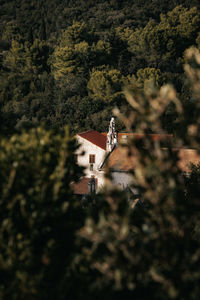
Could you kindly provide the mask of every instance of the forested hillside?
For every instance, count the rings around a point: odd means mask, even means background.
[[[107,0],[0,0],[0,225],[0,300],[102,300],[197,300],[200,294],[200,165],[189,166],[192,172],[182,173],[180,151],[185,147],[200,154],[200,0]],[[74,194],[72,188],[84,175],[84,170],[76,162],[77,141],[70,135],[91,128],[106,131],[114,106],[118,129],[143,133],[145,139],[135,139],[122,145],[128,154],[118,158],[137,162],[129,172],[133,179],[125,189],[113,185],[111,169],[106,172],[106,185],[102,190],[82,198]],[[174,132],[175,139],[169,139],[165,149],[159,140],[150,138],[149,132]]]
[[[22,0],[8,1],[2,0],[0,4],[1,21],[0,26],[0,104],[1,132],[11,134],[24,128],[32,128],[43,122],[50,128],[61,128],[65,125],[69,125],[72,133],[92,128],[100,130],[106,130],[113,106],[118,106],[122,110],[126,110],[124,97],[122,91],[124,86],[134,86],[141,90],[150,83],[154,82],[156,88],[167,82],[173,83],[180,95],[181,100],[190,103],[190,89],[188,84],[183,78],[184,51],[191,45],[200,46],[200,6],[199,1],[171,1],[149,1],[139,0],[135,1],[99,0],[95,1],[45,0]],[[163,127],[169,132],[176,131],[179,125],[174,111],[174,107],[170,104],[162,115]],[[123,130],[123,125],[118,122],[118,130]]]

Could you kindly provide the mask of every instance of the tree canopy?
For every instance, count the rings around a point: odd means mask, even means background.
[[[2,119],[2,126],[6,133],[12,134],[24,128],[38,126],[41,121],[52,128],[61,128],[67,123],[70,127],[71,132],[88,129],[96,126],[105,130],[102,124],[102,115],[108,116],[114,103],[121,109],[125,102],[125,98],[118,94],[123,89],[124,83],[134,78],[141,90],[149,79],[155,80],[158,86],[168,82],[172,83],[180,94],[182,102],[191,97],[188,86],[183,77],[184,51],[192,45],[199,47],[199,1],[170,1],[161,3],[157,0],[146,2],[141,0],[135,1],[80,1],[29,1],[22,1],[2,1],[0,5],[1,16],[0,31],[0,63],[2,70],[0,77],[0,103]],[[176,132],[177,126],[176,114],[171,105],[164,114],[163,121],[170,132]],[[83,110],[85,118],[78,124]],[[84,106],[81,101],[90,107],[89,112]]]

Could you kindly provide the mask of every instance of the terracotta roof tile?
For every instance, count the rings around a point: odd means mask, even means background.
[[[134,139],[138,140],[143,139],[147,136],[151,138],[152,138],[153,141],[157,141],[158,140],[162,141],[166,141],[173,138],[173,135],[171,134],[148,134],[146,135],[142,133],[118,133],[118,142],[123,142],[123,140],[128,139],[128,140],[133,138]],[[105,132],[102,133],[102,135],[107,136],[107,133]]]
[[[122,147],[118,146],[120,147],[115,148],[113,152],[110,155],[108,159],[108,167],[115,170],[122,171],[129,171],[137,166],[137,157],[136,153],[130,156],[128,154],[128,148],[126,147]],[[200,164],[200,155],[196,150],[192,149],[188,149],[184,148],[185,149],[173,149],[174,152],[178,151],[178,155],[179,159],[177,166],[184,172],[190,172],[190,165],[191,163],[195,165]],[[167,150],[163,148],[162,150],[164,151]],[[134,151],[132,148],[132,152],[134,153]]]
[[[137,163],[137,157],[134,155],[129,156],[128,154],[128,150],[129,151],[127,147],[122,147],[118,146],[120,147],[116,147],[110,155],[107,162],[108,167],[115,170],[122,171],[129,171],[135,167],[136,167]]]
[[[72,183],[72,185],[71,185],[74,192],[74,194],[80,195],[87,194],[88,194],[88,184],[91,179],[92,178],[87,178],[86,177],[82,178],[78,183]],[[96,190],[98,186],[98,180],[99,179],[95,178]]]
[[[169,139],[173,138],[173,135],[169,134],[147,134],[147,135],[140,133],[142,134],[136,133],[118,133],[118,139],[120,143],[126,136],[128,139],[132,138],[138,140],[143,139],[147,137],[150,137],[153,141],[157,141],[157,140],[161,141],[165,141]]]
[[[104,150],[106,150],[106,136],[94,130],[90,130],[82,133],[80,133],[77,135],[85,139],[99,147]]]

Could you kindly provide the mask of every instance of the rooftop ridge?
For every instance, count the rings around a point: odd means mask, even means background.
[[[88,131],[76,134],[80,137],[83,138],[100,148],[104,150],[106,150],[106,137],[97,131],[95,130],[88,130]]]

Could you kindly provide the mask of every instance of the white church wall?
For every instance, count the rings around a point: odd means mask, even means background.
[[[98,171],[98,168],[103,161],[106,153],[106,151],[97,146],[83,138],[79,136],[76,136],[77,140],[80,145],[79,149],[76,152],[78,161],[77,162],[80,166],[84,166],[86,168],[85,171],[85,176],[88,177],[95,176],[93,177],[98,178],[98,189],[102,187],[104,183],[104,173]],[[89,155],[95,155],[95,163],[93,163],[93,170],[90,169],[89,156]],[[84,152],[84,155],[81,155],[82,152]]]

